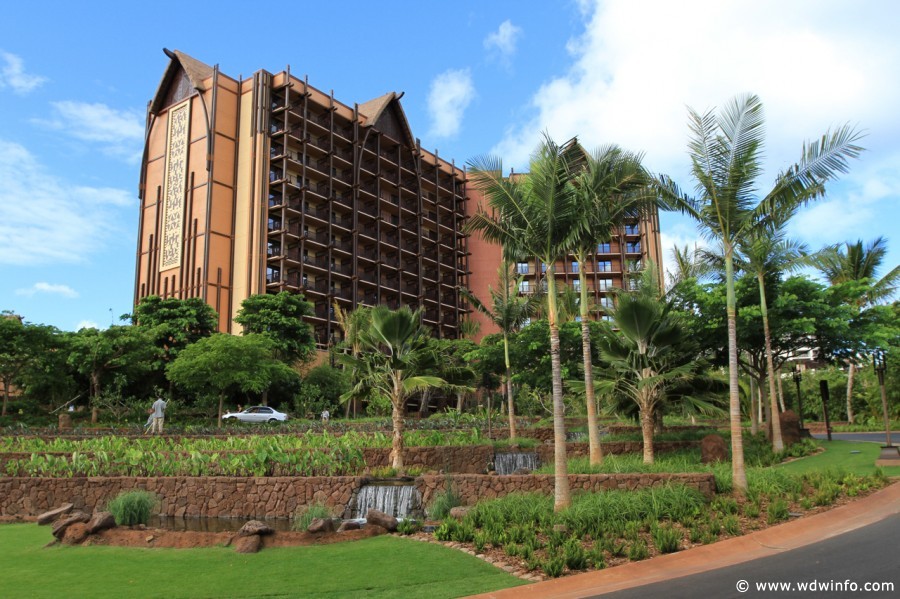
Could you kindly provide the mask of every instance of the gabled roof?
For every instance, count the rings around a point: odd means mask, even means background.
[[[404,111],[399,101],[405,93],[390,92],[377,98],[358,105],[358,110],[361,116],[365,117],[364,126],[373,126],[381,131],[393,129],[394,122],[406,139],[397,139],[411,148],[415,148],[415,140]]]
[[[194,89],[205,90],[204,81],[213,76],[214,68],[207,65],[184,53],[177,50],[171,51],[164,48],[164,52],[170,58],[170,62],[165,71],[150,106],[150,112],[156,114],[162,109],[168,89],[177,76],[182,72],[186,75]]]

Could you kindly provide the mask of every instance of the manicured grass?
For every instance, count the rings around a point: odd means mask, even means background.
[[[813,471],[842,470],[860,475],[867,475],[872,474],[876,471],[875,462],[880,454],[880,445],[876,443],[835,440],[831,441],[816,441],[819,445],[825,448],[825,452],[776,466],[792,474],[801,474]],[[900,467],[885,467],[880,468],[887,477],[900,476]]]
[[[147,549],[108,547],[44,547],[52,538],[48,527],[39,527],[33,524],[0,525],[0,578],[3,597],[78,598],[164,597],[168,599],[208,597],[341,597],[424,598],[455,597],[515,586],[524,582],[471,556],[436,545],[390,536],[324,546],[269,549],[250,555],[236,554],[232,548],[184,549]]]

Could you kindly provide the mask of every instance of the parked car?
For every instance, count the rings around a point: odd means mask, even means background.
[[[279,412],[268,406],[251,406],[240,412],[230,413],[223,415],[223,420],[228,419],[234,419],[243,422],[269,422],[286,421],[289,416],[285,413]]]

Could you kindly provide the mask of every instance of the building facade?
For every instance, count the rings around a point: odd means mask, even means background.
[[[335,322],[334,305],[349,311],[361,305],[422,306],[425,321],[439,337],[456,337],[465,308],[456,289],[467,284],[467,238],[461,231],[466,218],[465,171],[429,152],[412,135],[397,94],[390,93],[363,104],[346,105],[287,72],[273,74],[260,70],[248,79],[236,80],[178,51],[167,51],[170,62],[148,111],[146,142],[140,188],[141,209],[136,270],[135,302],[149,295],[180,298],[201,297],[218,312],[222,332],[240,332],[233,319],[245,298],[259,293],[301,292],[315,305],[311,320],[320,348],[339,340],[342,332]]]
[[[165,50],[170,61],[148,109],[139,194],[141,200],[134,302],[150,295],[181,298],[201,297],[218,312],[220,332],[241,332],[232,319],[250,295],[288,291],[302,293],[315,306],[311,321],[320,349],[341,340],[342,332],[335,319],[335,305],[345,310],[376,305],[422,307],[425,323],[440,337],[458,338],[468,307],[457,290],[464,285],[486,301],[489,286],[496,286],[501,248],[463,233],[464,224],[483,200],[477,190],[467,189],[465,170],[424,149],[411,131],[396,92],[360,104],[346,105],[286,71],[275,74],[262,70],[245,79],[235,79],[181,52]],[[661,264],[658,218],[655,214],[627,224],[610,243],[600,246],[588,267],[588,284],[600,306],[608,302],[611,288],[625,288],[648,257]],[[537,291],[544,266],[533,260],[516,265],[523,278],[521,293]],[[578,290],[577,264],[571,258],[556,264],[556,280]],[[481,325],[480,336],[496,331],[480,314],[471,314]]]

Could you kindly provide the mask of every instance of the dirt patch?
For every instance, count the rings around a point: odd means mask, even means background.
[[[148,547],[186,549],[221,546],[230,546],[237,537],[237,532],[224,532],[172,531],[161,529],[138,529],[120,527],[106,530],[91,536],[85,541],[84,545],[105,545],[127,547]],[[321,534],[317,535],[306,532],[276,532],[262,537],[262,548],[320,545],[359,540],[387,533],[383,528],[372,526],[368,526],[361,529],[339,533]]]

